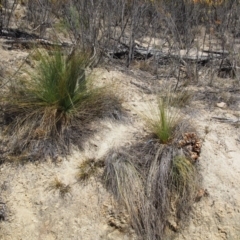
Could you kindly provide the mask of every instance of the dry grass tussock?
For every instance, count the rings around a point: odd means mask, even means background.
[[[21,83],[18,79],[10,85],[1,97],[0,102],[4,120],[4,137],[8,143],[9,154],[13,155],[30,154],[30,159],[69,153],[71,145],[75,145],[79,147],[88,135],[91,123],[99,118],[104,117],[120,118],[121,110],[121,102],[120,98],[116,96],[114,89],[109,86],[99,88],[95,88],[90,79],[85,77],[85,68],[89,59],[89,55],[79,52],[74,52],[66,57],[59,49],[51,56],[44,54],[40,54],[40,60],[35,74],[31,75],[32,79],[31,83]]]
[[[71,194],[71,186],[69,185],[64,184],[61,180],[58,180],[60,179],[56,177],[50,184],[46,189],[47,191],[51,191],[58,192],[59,196],[63,198],[67,197],[66,196]]]
[[[92,176],[96,176],[100,167],[101,169],[104,165],[104,162],[100,160],[98,161],[97,161],[94,159],[87,159],[79,165],[78,169],[78,173],[77,173],[76,177],[79,182],[85,182],[91,178]]]
[[[164,113],[166,106],[158,111],[161,118],[156,118],[155,125],[160,124],[159,128],[153,128],[151,123],[149,127],[151,134],[142,142],[127,148],[113,150],[107,154],[106,159],[103,177],[107,189],[115,196],[119,203],[125,206],[130,216],[132,225],[140,239],[149,240],[157,240],[166,239],[166,230],[169,229],[176,231],[180,225],[187,217],[195,198],[198,185],[198,175],[194,163],[180,146],[179,142],[184,137],[184,133],[191,131],[189,123],[184,120],[173,121],[173,119],[169,117]],[[175,224],[173,224],[171,219],[175,219]],[[170,124],[170,127],[165,125]]]

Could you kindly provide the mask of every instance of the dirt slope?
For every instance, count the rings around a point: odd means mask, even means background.
[[[239,179],[240,169],[240,133],[239,129],[224,123],[220,123],[210,119],[213,116],[224,116],[229,110],[214,109],[211,113],[209,111],[201,110],[196,122],[200,129],[204,132],[207,125],[210,132],[205,136],[201,155],[199,163],[203,184],[203,188],[208,190],[209,196],[201,199],[201,201],[196,203],[190,216],[189,224],[176,239],[192,239],[196,240],[211,239],[221,239],[236,240],[240,239],[240,196],[239,191],[240,183]],[[233,115],[228,113],[228,117],[237,118]]]
[[[154,84],[161,86],[161,80],[153,82],[150,75],[144,73],[145,82],[138,77],[143,73],[133,71],[127,74],[117,70],[108,71],[103,69],[96,69],[97,82],[106,83],[113,83],[118,85],[118,89],[125,99],[124,106],[129,112],[129,120],[122,122],[111,122],[104,119],[99,125],[99,131],[86,142],[83,151],[76,150],[65,159],[59,159],[56,164],[50,161],[20,165],[5,163],[0,166],[0,176],[1,186],[0,193],[1,201],[5,202],[6,212],[6,219],[0,223],[0,239],[7,240],[64,239],[95,240],[99,239],[108,240],[131,240],[136,238],[128,223],[128,218],[124,210],[117,207],[116,203],[103,187],[99,181],[93,178],[85,184],[76,183],[76,176],[79,164],[88,158],[100,159],[109,149],[130,144],[143,131],[142,124],[133,108],[137,108],[139,112],[147,102],[152,100],[153,96],[144,92],[143,88],[139,88],[138,84],[148,84],[154,88]],[[193,99],[192,103],[184,110],[199,132],[203,140],[202,153],[198,164],[202,176],[203,188],[207,190],[210,196],[203,197],[200,201],[195,203],[188,224],[176,235],[176,239],[203,240],[208,239],[217,240],[221,239],[234,240],[240,239],[240,177],[240,129],[228,123],[222,123],[211,117],[227,117],[235,120],[240,108],[240,103],[236,93],[236,103],[233,111],[229,108],[223,109],[213,106],[209,107],[209,103],[204,100]],[[64,199],[59,196],[58,192],[49,191],[49,187],[56,177],[66,184],[71,186],[71,190]]]

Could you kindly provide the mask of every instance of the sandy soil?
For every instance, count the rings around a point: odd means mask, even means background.
[[[229,114],[227,110],[216,109],[211,112],[204,110],[199,110],[200,113],[195,121],[199,129],[204,130],[207,125],[209,129],[209,133],[205,134],[201,157],[199,161],[199,168],[202,176],[203,188],[207,190],[210,196],[204,198],[199,202],[195,203],[190,218],[189,224],[179,235],[176,239],[192,239],[196,240],[209,239],[224,239],[235,240],[240,239],[240,196],[239,191],[240,183],[239,179],[240,169],[240,133],[239,128],[236,128],[224,123],[219,123],[211,119],[212,116],[224,116],[226,113],[234,119],[234,115]]]
[[[119,147],[129,144],[138,138],[144,130],[141,120],[137,114],[155,97],[146,91],[146,87],[151,90],[165,86],[166,82],[162,80],[156,80],[148,73],[135,70],[133,69],[125,72],[120,69],[96,69],[94,74],[97,78],[98,83],[115,83],[118,87],[118,91],[124,99],[123,105],[129,114],[128,120],[118,122],[103,120],[99,123],[99,131],[85,143],[84,150],[80,151],[75,149],[71,155],[54,163],[50,161],[25,164],[21,165],[5,163],[0,166],[0,200],[6,204],[0,204],[6,208],[6,216],[5,221],[0,222],[0,239],[7,240],[63,239],[80,240],[130,240],[137,239],[128,223],[128,217],[124,210],[119,208],[112,197],[104,188],[98,178],[92,178],[85,184],[77,183],[76,178],[79,164],[89,158],[101,159],[105,153],[115,147]],[[210,194],[194,204],[193,210],[190,214],[188,224],[176,234],[176,239],[198,240],[213,239],[236,240],[240,239],[240,155],[240,132],[239,127],[213,119],[212,117],[220,117],[238,120],[240,112],[240,105],[239,92],[231,93],[235,100],[234,108],[229,106],[224,109],[215,106],[215,103],[210,103],[204,98],[198,98],[199,89],[191,85],[192,92],[196,91],[196,96],[189,105],[184,108],[183,113],[190,119],[202,138],[203,142],[202,152],[198,165],[202,180],[203,188]],[[5,72],[18,61],[27,56],[27,52],[0,50],[3,57],[1,63]],[[57,178],[72,188],[69,193],[62,199],[57,191],[49,191],[49,185]],[[222,79],[222,86],[226,79]],[[203,94],[206,88],[202,87]],[[214,90],[214,87],[207,89]]]

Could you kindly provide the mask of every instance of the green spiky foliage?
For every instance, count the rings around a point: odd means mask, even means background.
[[[152,109],[152,116],[150,117],[145,117],[147,126],[161,143],[165,144],[169,142],[173,139],[175,130],[180,117],[178,109],[171,108],[168,99],[164,101],[162,99],[158,99],[157,107]]]
[[[6,128],[5,131],[11,153],[14,154],[30,153],[40,157],[47,155],[54,156],[68,153],[72,144],[80,146],[86,135],[87,130],[90,123],[100,117],[107,116],[111,116],[111,111],[120,110],[120,105],[119,98],[115,97],[110,87],[95,88],[93,86],[85,76],[85,69],[90,59],[89,54],[73,51],[70,55],[66,56],[58,49],[51,55],[39,53],[40,62],[36,69],[35,73],[31,75],[32,79],[28,82],[12,84],[2,97],[2,106]]]

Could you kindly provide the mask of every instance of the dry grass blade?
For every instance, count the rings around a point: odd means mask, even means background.
[[[169,171],[170,173],[172,155],[174,154],[174,149],[171,147],[166,147],[160,146],[156,151],[154,158],[149,168],[147,176],[146,188],[147,194],[144,205],[148,207],[147,211],[145,210],[142,218],[144,222],[145,232],[146,236],[145,239],[164,239],[164,233],[167,223],[170,212],[169,184]]]
[[[139,210],[144,208],[140,205],[144,203],[143,199],[144,197],[144,186],[139,172],[131,161],[131,157],[123,152],[110,152],[107,157],[105,165],[105,169],[103,175],[103,179],[106,186],[109,191],[112,192],[121,205],[122,203],[127,209],[132,221],[132,223],[135,229],[142,229],[143,227]]]
[[[189,211],[194,201],[197,190],[198,183],[197,182],[197,174],[196,169],[192,163],[184,156],[175,156],[172,162],[172,166],[170,174],[170,183],[172,194],[172,201],[175,201],[176,206],[177,205],[176,209],[176,213],[177,217],[181,219],[187,215],[184,216],[184,213]]]
[[[171,98],[169,104],[174,107],[178,108],[182,108],[190,104],[191,100],[193,96],[193,93],[189,92],[191,91],[189,90],[184,89],[186,90],[181,90],[171,94]]]
[[[169,213],[169,175],[171,164],[171,160],[172,152],[171,148],[160,147],[155,154],[155,158],[147,169],[138,169],[136,162],[133,156],[128,155],[125,151],[109,153],[106,160],[106,167],[103,176],[108,190],[112,192],[119,202],[125,206],[130,216],[131,222],[134,229],[140,238],[141,239],[148,240],[163,239],[159,236],[164,236],[164,231]]]

